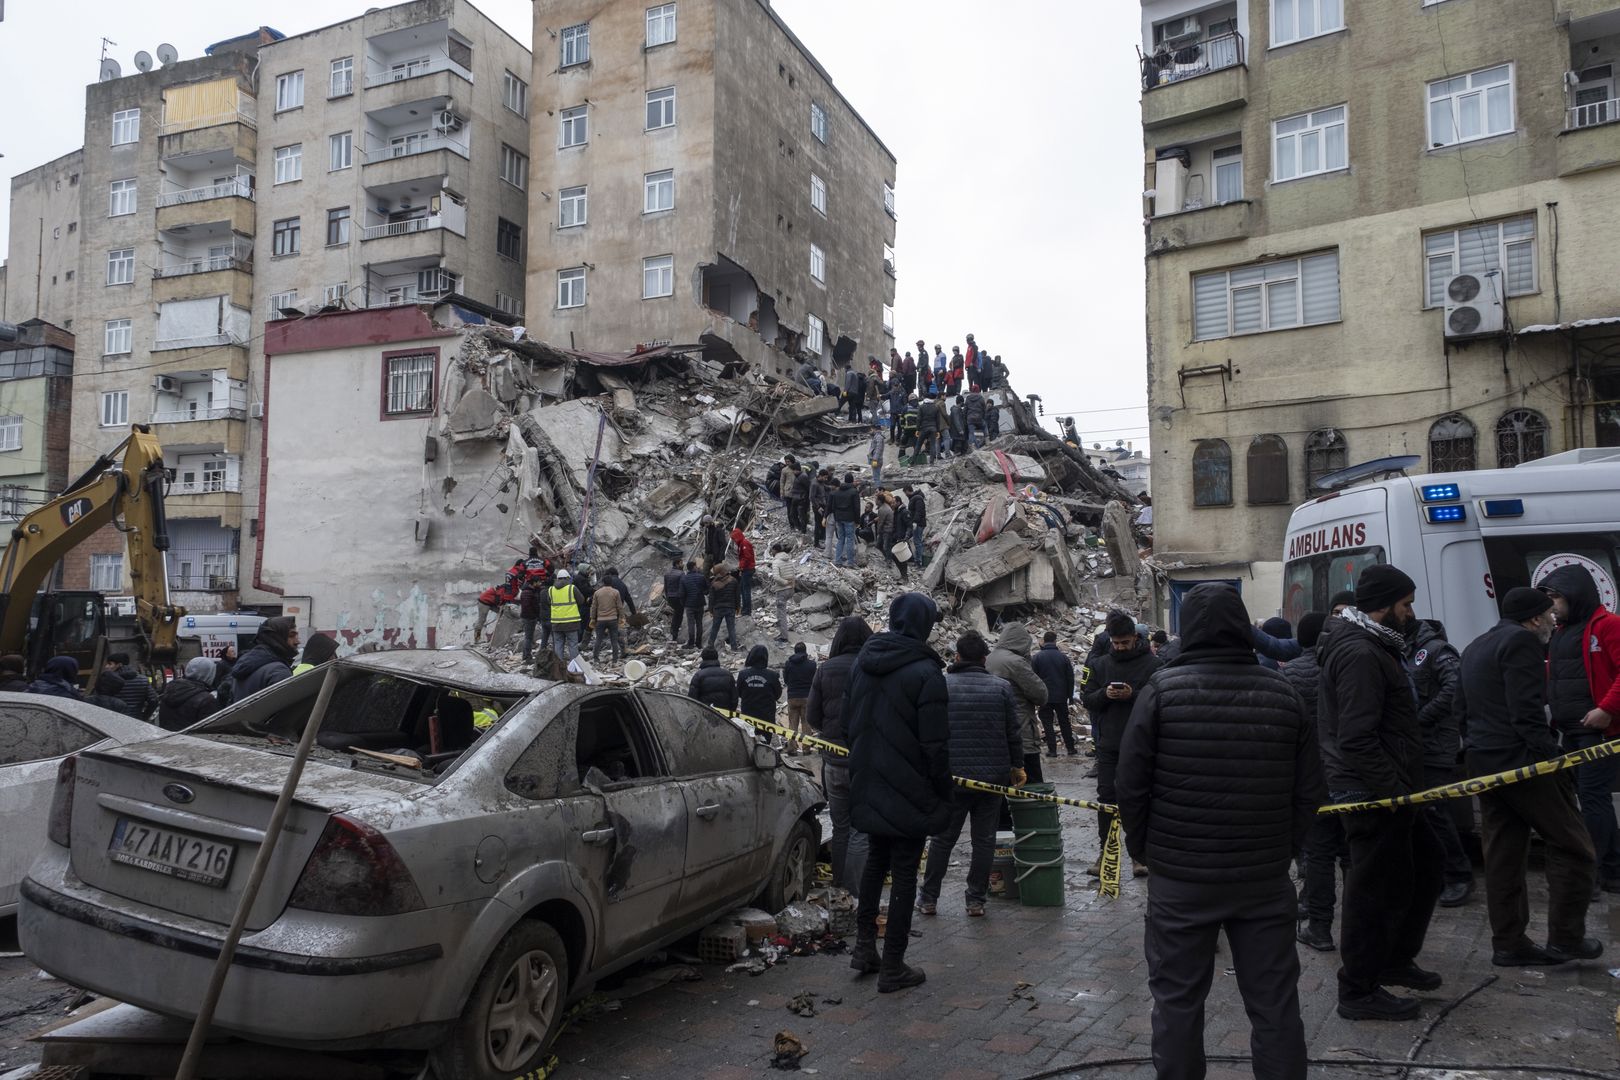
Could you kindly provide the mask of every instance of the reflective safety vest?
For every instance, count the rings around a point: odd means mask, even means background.
[[[578,593],[571,583],[551,587],[548,591],[552,626],[556,628],[560,624],[579,623],[582,619],[577,599]]]
[[[478,730],[487,730],[501,715],[491,708],[486,707],[474,711],[474,727]]]

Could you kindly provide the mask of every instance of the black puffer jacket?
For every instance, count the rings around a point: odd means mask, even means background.
[[[948,820],[953,793],[948,757],[947,687],[940,658],[926,642],[939,616],[932,599],[918,593],[904,593],[890,605],[890,631],[873,635],[862,649],[852,671],[846,698],[847,725],[851,744],[850,767],[851,825],[868,835],[920,840],[941,831]]]
[[[715,613],[734,612],[738,605],[740,590],[739,581],[734,575],[727,573],[714,578],[710,587],[709,598],[709,610]]]
[[[1253,654],[1247,613],[1235,589],[1211,583],[1194,587],[1180,608],[1184,647],[1178,662],[1155,673],[1141,690],[1124,736],[1117,776],[1117,794],[1128,852],[1157,875],[1178,880],[1221,885],[1287,878],[1291,859],[1300,851],[1324,794],[1317,738],[1296,692],[1279,673],[1262,667]]]
[[[809,724],[823,739],[847,748],[849,741],[844,712],[847,690],[856,659],[872,632],[865,619],[859,616],[847,616],[839,622],[829,647],[829,657],[818,666],[812,681],[806,707],[806,716]],[[823,757],[824,766],[847,767],[848,759],[845,755],[829,754]]]
[[[817,668],[817,662],[807,653],[794,652],[783,664],[782,674],[786,695],[789,700],[805,699],[809,697]]]
[[[853,483],[840,485],[829,494],[828,501],[830,510],[835,521],[852,523],[860,521],[861,500],[859,490]]]
[[[1115,749],[1119,747],[1134,705],[1151,677],[1162,665],[1157,657],[1153,655],[1146,639],[1138,636],[1136,647],[1123,654],[1112,649],[1090,660],[1087,667],[1088,675],[1082,691],[1082,699],[1093,725],[1094,738],[1100,748]],[[1123,682],[1131,688],[1133,696],[1121,699],[1110,699],[1105,692],[1111,682]]]
[[[126,668],[123,673],[124,681],[118,696],[123,703],[126,713],[138,719],[147,719],[158,702],[158,696],[147,677],[133,668]]]
[[[705,704],[729,711],[737,711],[737,683],[731,674],[715,660],[703,660],[690,680],[688,696]]]
[[[709,578],[699,570],[683,573],[680,594],[680,600],[683,608],[701,611],[704,606],[704,599],[709,589]]]
[[[291,677],[291,665],[296,654],[295,649],[288,640],[296,624],[291,617],[277,616],[261,624],[253,647],[236,661],[228,678],[221,689],[220,698],[222,704],[239,701],[264,688]]]
[[[1569,604],[1569,618],[1560,621],[1547,649],[1547,695],[1554,726],[1565,733],[1583,732],[1582,720],[1595,706],[1587,671],[1583,646],[1586,640],[1586,625],[1600,604],[1598,591],[1589,571],[1577,564],[1553,569],[1540,584],[1540,588],[1557,592],[1566,598]]]
[[[683,607],[682,596],[682,584],[684,577],[684,571],[677,569],[672,569],[665,572],[663,576],[663,593],[666,603],[673,608]]]
[[[1073,698],[1075,686],[1075,673],[1073,663],[1055,643],[1046,643],[1035,651],[1031,659],[1032,666],[1047,688],[1047,704],[1067,702]]]
[[[205,718],[221,708],[208,684],[186,677],[179,677],[165,687],[159,706],[157,721],[160,727],[169,731],[180,731]]]
[[[982,665],[958,663],[947,669],[949,740],[949,765],[952,776],[999,785],[1008,784],[1012,767],[1022,765],[1023,750],[1021,726],[1012,689],[1006,681],[988,673]]]
[[[783,691],[781,680],[777,672],[769,666],[768,648],[762,644],[757,644],[750,649],[743,668],[736,676],[736,690],[740,711],[754,718],[771,722],[775,722],[776,706],[781,699]]]
[[[1319,686],[1318,715],[1325,747],[1324,764],[1329,791],[1367,794],[1379,798],[1415,792],[1423,787],[1423,750],[1414,692],[1400,651],[1405,642],[1391,643],[1386,637],[1343,617],[1329,619],[1316,648],[1322,672]]]
[[[1301,656],[1282,665],[1280,669],[1284,677],[1300,696],[1306,717],[1314,728],[1317,724],[1317,705],[1320,677],[1320,667],[1314,650],[1307,650]],[[1159,655],[1163,658],[1164,652],[1162,648]]]
[[[1513,620],[1503,619],[1468,645],[1461,658],[1459,684],[1454,702],[1457,723],[1464,730],[1469,770],[1506,771],[1556,756],[1562,752],[1559,741],[1546,716],[1544,647],[1534,633]]]
[[[1426,769],[1455,770],[1460,743],[1460,735],[1454,706],[1460,668],[1460,656],[1446,638],[1443,625],[1434,620],[1414,620],[1416,628],[1409,646],[1408,657],[1418,704],[1418,716],[1423,745],[1423,759]]]

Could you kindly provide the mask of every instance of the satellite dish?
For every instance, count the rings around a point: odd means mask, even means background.
[[[172,64],[178,60],[178,53],[173,45],[166,43],[162,43],[155,50],[157,60],[165,66]]]
[[[103,60],[101,64],[99,80],[103,82],[118,79],[121,75],[121,67],[116,60],[109,58]]]
[[[143,50],[136,53],[134,59],[134,63],[138,70],[144,73],[150,71],[153,65],[153,59],[150,54]]]
[[[1344,468],[1318,477],[1311,486],[1316,490],[1323,493],[1337,491],[1363,481],[1404,474],[1406,470],[1417,466],[1423,459],[1418,455],[1399,455],[1376,459]]]

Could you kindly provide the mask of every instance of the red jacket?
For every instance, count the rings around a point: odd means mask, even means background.
[[[1604,733],[1611,738],[1620,734],[1620,617],[1599,606],[1587,623],[1583,631],[1585,668],[1593,699],[1599,707],[1615,718]]]
[[[517,597],[517,585],[507,582],[498,586],[494,586],[487,589],[480,595],[479,602],[491,607],[497,607],[503,604],[511,602]]]
[[[730,538],[737,551],[737,562],[739,571],[755,569],[756,563],[754,547],[739,528],[735,528],[731,531]]]

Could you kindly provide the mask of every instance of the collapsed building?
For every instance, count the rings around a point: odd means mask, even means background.
[[[762,489],[766,468],[785,453],[863,476],[870,424],[845,421],[836,402],[692,343],[617,353],[587,352],[538,341],[464,306],[451,304],[337,313],[278,324],[267,344],[265,467],[255,532],[261,588],[277,592],[308,629],[335,634],[343,647],[437,647],[470,642],[480,594],[533,544],[552,559],[618,569],[639,603],[661,609],[661,576],[672,558],[697,554],[704,514],[744,525],[762,559],[775,541],[789,540],[800,559],[798,593],[783,634],[823,642],[840,615],[858,612],[881,626],[889,599],[905,587],[931,591],[955,627],[990,629],[1011,617],[1088,636],[1114,604],[1137,609],[1152,590],[1142,571],[1132,495],[1095,468],[1081,449],[1044,429],[1010,388],[990,391],[1002,406],[1002,435],[982,449],[927,465],[898,464],[891,445],[883,486],[915,485],[928,499],[928,564],[903,582],[870,543],[863,545],[857,569],[840,568],[787,527],[786,514]],[[631,645],[656,663],[679,658],[656,617]],[[763,603],[738,631],[752,641],[775,637],[774,615]],[[493,640],[504,645],[516,612]]]

